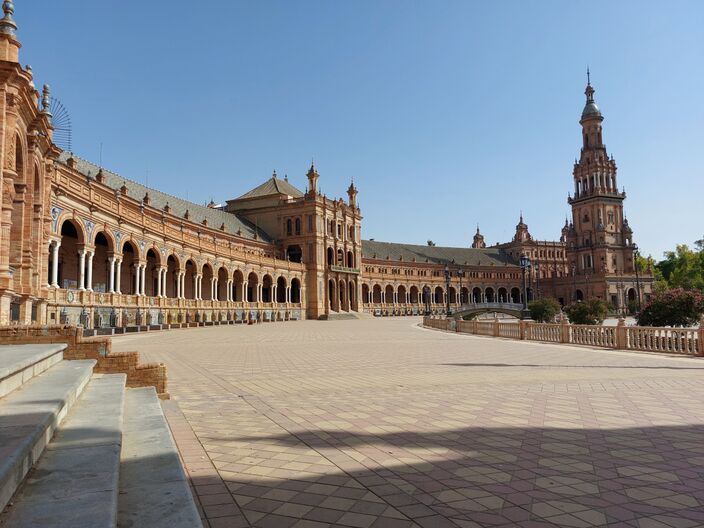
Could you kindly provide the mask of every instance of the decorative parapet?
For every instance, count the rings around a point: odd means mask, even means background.
[[[497,319],[490,321],[470,320],[466,321],[450,318],[425,316],[423,320],[423,326],[446,331],[511,339],[570,344],[615,349],[654,352],[700,356],[704,356],[704,316],[700,322],[699,328],[680,328],[627,326],[622,318],[616,327],[596,325],[570,325],[564,317],[560,323],[538,323],[530,321],[520,321],[516,323],[501,322]]]
[[[331,265],[330,270],[334,272],[349,273],[353,274],[357,274],[361,273],[359,268],[355,268],[345,267],[341,266]]]

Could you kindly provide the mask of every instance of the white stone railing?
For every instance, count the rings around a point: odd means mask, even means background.
[[[426,327],[455,332],[512,339],[571,344],[605,348],[704,356],[704,316],[698,329],[690,328],[667,328],[627,326],[621,318],[617,326],[581,325],[570,325],[565,318],[561,323],[538,323],[530,321],[520,321],[516,323],[507,323],[498,321],[474,320],[465,321],[442,317],[423,317],[423,325]]]

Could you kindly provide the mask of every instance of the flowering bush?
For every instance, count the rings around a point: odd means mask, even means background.
[[[607,316],[609,306],[605,301],[598,299],[593,299],[583,302],[578,302],[566,307],[565,311],[571,324],[596,325],[601,324]]]
[[[637,316],[638,326],[692,326],[697,323],[704,312],[704,295],[696,291],[679,288],[667,290],[654,296]]]

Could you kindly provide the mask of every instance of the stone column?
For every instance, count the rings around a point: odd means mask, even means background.
[[[91,292],[93,291],[92,286],[93,265],[94,251],[88,252],[87,268],[86,289]]]
[[[121,271],[122,259],[121,257],[116,260],[115,273],[115,289],[116,293],[121,294]]]
[[[179,299],[181,298],[181,288],[182,276],[180,270],[176,275],[176,298]]]
[[[134,289],[135,295],[139,296],[140,294],[140,266],[139,264],[135,264],[133,265],[135,273]]]
[[[211,277],[211,300],[219,300],[217,295],[218,291],[218,281],[215,277]]]
[[[61,243],[60,241],[54,241],[52,251],[52,263],[51,286],[57,288],[59,287],[58,280],[58,270],[59,250]]]
[[[79,281],[78,285],[80,290],[85,290],[85,259],[86,253],[85,249],[78,250],[79,260]]]
[[[109,264],[108,289],[109,293],[114,293],[115,289],[114,287],[115,283],[115,279],[114,275],[115,271],[115,258],[116,257],[112,256],[108,258]]]
[[[193,285],[194,291],[194,299],[198,300],[198,275],[194,275],[193,279],[194,283],[194,287]]]
[[[146,290],[145,286],[146,282],[146,270],[147,264],[142,264],[141,269],[141,295],[144,296],[146,295]]]
[[[248,302],[247,295],[247,283],[243,281],[242,286],[242,302]]]
[[[156,296],[160,298],[161,296],[162,298],[162,287],[163,269],[159,268],[158,272],[157,283],[157,289]]]

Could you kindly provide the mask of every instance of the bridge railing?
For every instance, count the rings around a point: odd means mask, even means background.
[[[540,323],[529,321],[520,321],[516,323],[505,323],[496,319],[492,321],[482,320],[460,320],[442,317],[424,317],[423,325],[430,328],[468,334],[497,337],[510,339],[571,344],[625,350],[635,350],[700,356],[704,356],[704,317],[702,318],[698,329],[694,328],[681,329],[677,328],[626,326],[625,320],[620,319],[617,326],[581,325],[571,325],[564,319],[559,323]]]

